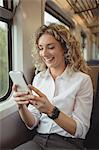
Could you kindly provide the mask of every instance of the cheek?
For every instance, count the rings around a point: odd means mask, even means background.
[[[55,56],[58,58],[64,58],[64,53],[57,52]]]

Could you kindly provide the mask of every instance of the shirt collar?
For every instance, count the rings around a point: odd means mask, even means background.
[[[57,77],[58,78],[64,79],[67,78],[68,72],[69,71],[68,68],[69,70],[68,65],[63,72],[62,74]]]
[[[62,74],[57,77],[58,78],[64,79],[68,76],[66,75],[69,75],[69,67],[67,66]],[[50,72],[49,68],[48,68],[45,73],[45,77],[47,78],[48,77],[52,77]]]
[[[45,77],[47,78],[51,76],[49,68],[48,67],[45,73]]]

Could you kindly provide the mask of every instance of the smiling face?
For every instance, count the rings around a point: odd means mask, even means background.
[[[47,33],[43,34],[39,39],[38,42],[39,54],[42,59],[45,63],[47,67],[51,70],[52,69],[63,69],[65,67],[64,54],[64,50],[59,42],[51,35]]]

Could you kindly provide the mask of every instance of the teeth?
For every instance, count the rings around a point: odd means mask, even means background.
[[[50,58],[49,59],[45,59],[46,61],[50,61],[54,58]]]

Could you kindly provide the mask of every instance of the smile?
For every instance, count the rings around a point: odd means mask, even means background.
[[[45,61],[48,62],[52,61],[54,58],[55,57],[50,58],[46,59],[48,58],[44,58]]]

